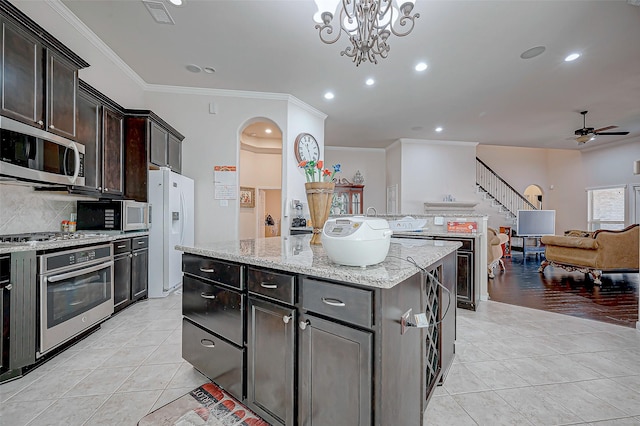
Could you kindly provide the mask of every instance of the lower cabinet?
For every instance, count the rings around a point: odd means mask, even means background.
[[[364,426],[393,424],[404,425],[423,425],[422,413],[438,382],[453,360],[455,333],[455,254],[451,253],[445,259],[429,268],[430,281],[418,272],[390,289],[384,289],[328,280],[188,254],[183,255],[183,358],[206,376],[244,403],[272,425],[303,426],[335,425]],[[399,317],[408,309],[426,313],[433,327],[402,331]],[[435,283],[435,276],[446,288],[452,299],[443,301],[441,285]]]
[[[299,371],[299,399],[300,425],[371,425],[372,405],[372,378],[373,336],[371,332],[363,331],[310,315],[304,315],[300,322]]]
[[[113,242],[114,264],[114,289],[113,293],[114,301],[114,312],[117,312],[132,303],[147,296],[148,280],[148,236],[117,240]]]
[[[132,278],[131,281],[131,292],[132,302],[146,297],[148,293],[148,248],[143,249],[133,250],[132,255],[133,255],[131,265],[132,272],[131,273]],[[137,239],[133,239],[135,244]]]
[[[457,307],[475,311],[479,300],[479,292],[476,288],[475,272],[475,261],[476,255],[475,248],[476,238],[452,237],[442,237],[438,236],[433,238],[437,240],[456,241],[462,243],[462,246],[458,249],[456,262],[457,264]]]
[[[281,306],[268,302],[259,300],[249,296],[249,311],[247,345],[248,354],[247,361],[247,400],[262,417],[274,424],[291,425],[295,424],[294,415],[294,385],[296,314],[295,308]]]

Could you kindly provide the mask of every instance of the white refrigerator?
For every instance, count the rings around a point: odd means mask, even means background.
[[[149,237],[149,268],[148,297],[153,298],[165,297],[179,286],[182,282],[181,259],[182,252],[176,250],[175,245],[194,245],[194,181],[167,168],[149,171],[149,202],[151,206],[151,223]]]

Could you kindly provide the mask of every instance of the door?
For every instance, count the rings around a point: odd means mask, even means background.
[[[294,364],[295,360],[294,341],[296,326],[295,309],[280,306],[249,297],[248,337],[247,348],[248,353],[247,370],[248,379],[247,396],[248,401],[255,406],[261,415],[268,415],[272,423],[276,421],[281,424],[294,425]]]
[[[169,134],[168,137],[167,156],[168,154],[168,164],[172,171],[177,173],[181,173],[181,142],[178,138],[171,134]]]
[[[473,283],[473,252],[457,251],[457,294],[458,304],[462,305],[462,307],[475,309],[475,303]]]
[[[123,116],[110,108],[103,107],[103,170],[103,192],[111,194],[122,194],[123,187],[122,183],[123,149]]]
[[[372,333],[363,331],[308,315],[299,322],[299,390],[299,424],[307,426],[331,426],[335,425],[370,426],[372,409],[371,403],[372,389]]]
[[[59,135],[73,139],[76,139],[76,102],[78,82],[78,72],[77,68],[52,52],[48,49],[47,56],[48,65],[47,70],[48,103],[47,114],[47,120],[48,130]]]
[[[78,141],[85,146],[84,168],[85,180],[85,186],[93,189],[102,190],[102,161],[100,139],[100,127],[101,115],[100,102],[91,96],[81,91],[78,96],[78,120],[77,131]]]
[[[42,67],[42,59],[43,51],[42,47],[36,40],[6,21],[1,20],[2,27],[0,48],[2,49],[2,54],[0,66],[2,67],[2,83],[0,87],[2,104],[1,109],[2,115],[11,117],[28,124],[43,128],[43,97],[44,93]]]
[[[169,174],[169,186],[168,190],[169,214],[168,220],[170,224],[169,226],[168,245],[166,249],[168,252],[168,279],[166,283],[167,287],[163,289],[167,291],[182,283],[181,260],[181,252],[174,249],[175,245],[192,245],[194,240],[194,225],[193,180],[176,173],[167,171]]]
[[[150,162],[161,167],[168,167],[167,154],[168,132],[164,129],[155,123],[150,121]]]
[[[131,291],[132,254],[126,253],[114,259],[114,310],[122,309],[130,299]]]
[[[147,295],[148,279],[148,249],[134,251],[131,263],[131,278],[132,300],[136,300],[146,296]]]

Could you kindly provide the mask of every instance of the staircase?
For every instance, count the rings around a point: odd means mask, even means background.
[[[531,203],[481,160],[476,157],[476,183],[477,193],[481,195],[483,199],[488,201],[493,207],[503,214],[506,220],[512,224],[515,224],[516,214],[518,210],[534,210],[537,208]]]

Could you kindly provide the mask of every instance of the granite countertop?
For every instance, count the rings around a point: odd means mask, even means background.
[[[465,238],[476,238],[480,237],[483,233],[460,233],[441,231],[436,231],[423,230],[419,231],[393,231],[393,236],[408,237],[424,238],[435,237],[442,237]]]
[[[104,242],[109,242],[121,239],[144,236],[148,235],[149,231],[135,231],[131,232],[111,231],[78,231],[78,233],[84,233],[86,237],[73,239],[53,241],[44,241],[17,243],[4,243],[0,242],[0,254],[5,254],[14,252],[52,250],[51,249],[65,248]]]
[[[259,239],[239,240],[205,244],[200,244],[194,247],[177,245],[177,249],[187,253],[224,260],[296,273],[379,288],[391,288],[418,272],[418,268],[406,259],[411,258],[421,267],[428,267],[461,246],[460,242],[408,239],[392,239],[387,257],[382,263],[363,268],[338,265],[330,261],[321,245],[310,245],[311,235],[300,235]]]

